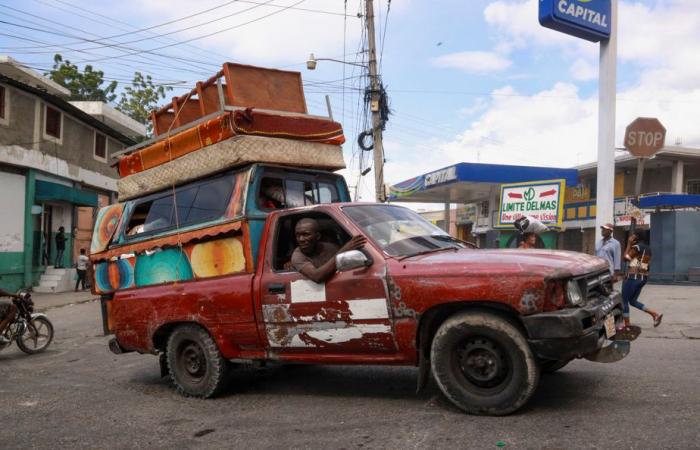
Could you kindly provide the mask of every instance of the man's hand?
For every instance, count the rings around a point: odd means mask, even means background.
[[[367,240],[363,235],[356,235],[351,238],[342,248],[337,252],[340,253],[352,250],[357,250],[361,248],[366,244]]]

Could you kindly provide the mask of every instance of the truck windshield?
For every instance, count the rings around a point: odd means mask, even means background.
[[[402,257],[408,257],[440,250],[466,248],[464,244],[429,222],[416,213],[406,208],[387,205],[360,205],[343,207],[344,213],[363,230],[365,234],[381,247],[384,252],[391,256]]]

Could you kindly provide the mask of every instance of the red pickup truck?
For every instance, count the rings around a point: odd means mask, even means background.
[[[584,357],[605,362],[621,359],[629,350],[629,343],[610,341],[623,314],[619,294],[612,290],[612,281],[605,260],[579,253],[538,250],[481,250],[450,236],[409,209],[391,205],[341,202],[270,211],[266,216],[229,218],[184,230],[177,238],[155,235],[130,241],[128,216],[145,210],[142,203],[122,206],[119,211],[126,219],[113,218],[115,233],[110,246],[95,256],[95,290],[102,295],[105,326],[116,335],[109,345],[114,353],[133,351],[160,355],[162,373],[169,375],[178,391],[189,396],[209,397],[219,393],[234,362],[283,361],[320,364],[417,365],[419,389],[431,372],[443,394],[465,413],[499,415],[511,413],[527,402],[537,387],[541,371],[555,371],[573,359]],[[316,284],[290,268],[289,260],[296,246],[294,228],[299,219],[311,217],[318,222],[322,240],[341,246],[354,234],[367,237],[365,248],[336,255],[336,273],[323,284]]]

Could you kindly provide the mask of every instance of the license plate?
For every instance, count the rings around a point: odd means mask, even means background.
[[[604,324],[605,324],[605,328],[606,336],[608,339],[612,337],[616,334],[615,320],[613,315],[611,314],[610,314],[606,316]]]

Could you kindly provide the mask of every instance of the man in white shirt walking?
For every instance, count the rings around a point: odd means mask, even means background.
[[[596,256],[606,259],[609,264],[609,269],[614,281],[618,280],[621,270],[621,244],[612,236],[613,232],[613,225],[609,223],[601,226],[601,232],[602,238],[596,242]]]
[[[86,278],[87,270],[90,264],[89,259],[86,255],[85,249],[80,249],[80,254],[77,260],[76,266],[78,278],[75,287],[75,291],[78,291],[78,287],[81,282],[82,284],[82,290],[86,290]]]

